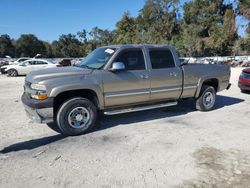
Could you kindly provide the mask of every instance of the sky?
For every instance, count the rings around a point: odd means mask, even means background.
[[[7,34],[16,39],[22,34],[33,33],[39,38],[50,42],[59,38],[61,34],[71,33],[75,34],[83,29],[90,31],[93,27],[98,26],[99,28],[113,30],[115,27],[116,22],[121,18],[125,11],[129,11],[132,16],[136,16],[139,10],[143,7],[145,0],[0,0],[0,34]]]
[[[51,42],[59,38],[60,35],[70,33],[75,34],[83,29],[87,29],[89,31],[96,26],[102,29],[114,30],[115,25],[126,11],[129,11],[132,16],[137,16],[139,11],[145,3],[145,0],[0,0],[0,34],[7,34],[16,39],[22,34],[35,34],[39,39]],[[244,25],[247,21],[237,17],[237,25]],[[244,36],[244,28],[239,26],[239,34]],[[182,0],[183,3],[188,0]]]

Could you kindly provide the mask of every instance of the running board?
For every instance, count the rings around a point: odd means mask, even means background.
[[[121,109],[117,109],[105,111],[104,112],[105,115],[112,115],[126,113],[140,111],[153,109],[166,107],[173,106],[177,105],[179,103],[176,101],[172,102],[158,104],[143,106],[132,107],[128,108]]]

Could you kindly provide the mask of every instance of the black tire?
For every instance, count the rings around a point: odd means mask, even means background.
[[[62,131],[61,131],[56,123],[57,122],[50,122],[52,123],[47,123],[47,126],[54,131],[58,133],[62,133]]]
[[[200,95],[195,101],[195,106],[197,110],[202,111],[209,111],[213,109],[216,101],[216,91],[214,87],[207,85],[203,85],[201,89]]]
[[[59,108],[56,117],[56,121],[58,126],[61,131],[62,134],[69,136],[74,136],[83,134],[89,132],[95,125],[97,117],[97,109],[95,105],[89,100],[85,98],[77,97],[68,100],[63,103]],[[79,118],[83,118],[80,121],[77,116],[79,115]],[[86,122],[83,121],[84,117]]]
[[[243,93],[247,93],[245,94],[250,93],[250,91],[248,90],[241,89],[242,94]]]
[[[14,77],[18,76],[18,74],[17,70],[13,69],[11,69],[7,71],[8,76],[13,77]]]

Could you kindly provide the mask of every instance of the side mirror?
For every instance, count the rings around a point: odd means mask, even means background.
[[[188,60],[182,59],[180,61],[180,66],[183,66],[188,64]]]
[[[125,70],[125,66],[124,63],[120,62],[115,62],[112,64],[112,68],[109,70],[114,71],[118,71]]]

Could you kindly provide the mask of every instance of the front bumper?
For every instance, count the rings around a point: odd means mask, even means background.
[[[8,68],[2,68],[0,69],[1,73],[2,74],[6,74],[7,73],[6,69]]]
[[[40,123],[46,123],[53,122],[53,106],[54,98],[49,98],[45,100],[41,101],[29,98],[29,97],[25,92],[22,96],[22,102],[24,106],[26,114],[33,122]]]
[[[31,120],[32,122],[39,123],[48,123],[53,122],[53,108],[49,108],[37,109],[31,108],[28,106],[24,105],[25,111],[27,115]]]

